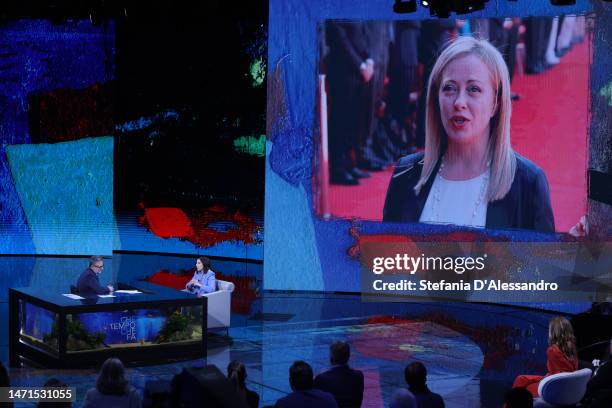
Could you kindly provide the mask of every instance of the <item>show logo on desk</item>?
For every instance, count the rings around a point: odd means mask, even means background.
[[[127,342],[131,342],[136,341],[136,321],[134,316],[122,316],[119,322],[112,322],[109,326],[111,330],[120,332],[121,338]]]
[[[154,309],[141,309],[143,310],[94,313],[86,313],[82,314],[78,317],[89,333],[103,331],[106,335],[105,342],[110,345],[133,343],[139,342],[144,344],[154,340],[163,326],[167,319],[167,312],[162,310]]]

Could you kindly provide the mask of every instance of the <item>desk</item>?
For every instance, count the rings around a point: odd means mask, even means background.
[[[137,289],[144,293],[132,295],[117,294],[110,298],[90,297],[78,300],[66,297],[59,293],[49,293],[40,288],[9,288],[9,344],[10,366],[19,367],[20,356],[49,367],[77,367],[98,365],[111,356],[119,357],[124,363],[133,362],[147,363],[186,358],[207,358],[207,297],[199,298],[187,293],[143,281],[116,285],[120,289]]]

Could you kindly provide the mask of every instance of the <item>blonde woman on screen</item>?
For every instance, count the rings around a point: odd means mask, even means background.
[[[555,231],[549,188],[545,174],[537,165],[513,151],[510,141],[511,94],[508,70],[500,52],[487,41],[469,37],[459,37],[443,50],[432,69],[427,89],[426,138],[424,152],[406,156],[399,161],[389,185],[383,215],[384,221],[437,223],[499,229],[524,229],[551,233]]]

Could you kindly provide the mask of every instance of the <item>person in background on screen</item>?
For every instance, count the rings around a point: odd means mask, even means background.
[[[549,346],[547,350],[547,372],[545,376],[537,375],[519,375],[515,380],[513,384],[513,388],[526,388],[534,397],[538,397],[538,387],[541,380],[546,376],[564,372],[572,372],[578,369],[578,361],[575,336],[570,322],[566,318],[558,316],[552,319],[549,323],[549,329],[548,340]]]
[[[186,290],[191,293],[201,296],[204,294],[216,291],[216,281],[215,274],[211,269],[211,263],[209,259],[205,257],[198,257],[196,261],[196,270],[191,280],[186,285]]]
[[[246,386],[247,373],[244,364],[237,360],[233,360],[227,367],[227,376],[234,384],[242,400],[245,401],[250,408],[257,408],[259,405],[259,396],[256,392],[249,390]]]
[[[535,164],[513,151],[510,141],[511,95],[508,68],[500,52],[487,41],[470,37],[459,37],[443,50],[432,69],[427,89],[426,135],[425,151],[404,157],[397,164],[388,188],[383,215],[384,221],[450,224],[481,228],[522,229],[551,233],[555,230],[548,183],[544,172]]]
[[[102,272],[104,268],[104,261],[102,256],[92,256],[89,260],[89,266],[86,270],[82,272],[77,282],[76,287],[79,295],[85,296],[102,295],[112,293],[114,290],[113,286],[109,284],[105,287],[101,286],[99,280],[99,276]]]
[[[359,185],[359,179],[370,176],[370,174],[359,169],[353,159],[354,148],[365,133],[365,121],[357,120],[363,113],[367,100],[367,90],[371,87],[370,82],[375,74],[375,63],[368,47],[364,22],[345,22],[327,21],[325,33],[326,40],[329,50],[326,60],[327,83],[329,84],[329,160],[330,181],[332,184],[351,185]]]
[[[88,390],[83,403],[82,408],[97,408],[102,407],[125,408],[141,408],[141,403],[140,395],[137,390],[129,385],[128,381],[125,377],[125,371],[122,362],[117,358],[109,358],[103,364],[96,382],[96,387]]]

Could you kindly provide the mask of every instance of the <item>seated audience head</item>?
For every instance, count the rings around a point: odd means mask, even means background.
[[[125,371],[122,362],[117,358],[109,358],[103,363],[96,384],[96,388],[101,394],[110,395],[126,395],[129,391],[129,384],[125,376]]]
[[[350,347],[348,343],[341,341],[336,341],[330,345],[330,360],[332,365],[343,365],[348,363],[350,356]]]
[[[426,384],[426,380],[427,374],[426,367],[420,362],[414,362],[406,366],[404,373],[406,382],[410,388],[417,388],[415,389],[423,388]]]
[[[245,388],[245,381],[247,377],[246,366],[245,368],[244,364],[237,360],[232,360],[234,361],[230,362],[227,368],[227,375],[230,380],[236,385],[240,388]]]
[[[40,401],[37,405],[37,407],[52,408],[68,408],[72,407],[72,403],[70,401],[62,402],[44,402]],[[60,380],[56,378],[50,378],[44,385],[43,387],[48,388],[68,388],[67,384]]]
[[[303,361],[299,360],[294,362],[290,368],[289,373],[289,379],[291,387],[295,391],[303,391],[308,390],[313,388],[313,371],[310,365]]]
[[[532,408],[534,403],[532,394],[525,388],[520,387],[518,388],[514,388],[510,390],[506,393],[505,398],[504,408]]]
[[[549,325],[548,342],[550,346],[554,345],[558,347],[569,360],[577,361],[576,341],[571,323],[565,317],[557,316],[550,321]]]
[[[10,381],[8,373],[8,371],[1,361],[0,362],[0,387],[6,387],[10,386]]]

